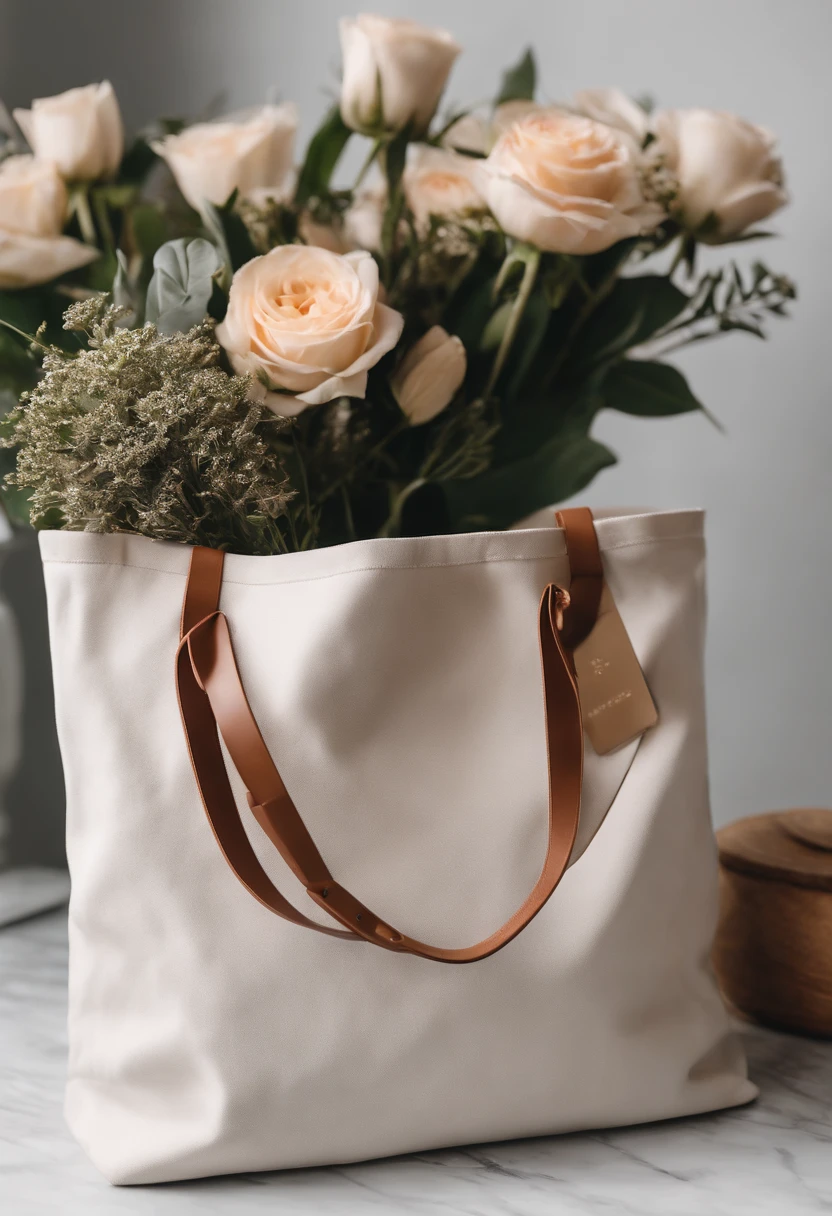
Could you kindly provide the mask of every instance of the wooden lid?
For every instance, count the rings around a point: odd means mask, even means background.
[[[717,834],[720,862],[728,869],[771,880],[832,892],[832,810],[807,808],[769,813],[740,820],[723,827]]]

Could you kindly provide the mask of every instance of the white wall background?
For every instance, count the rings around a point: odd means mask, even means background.
[[[821,0],[698,0],[694,5],[676,0],[516,0],[499,4],[482,0],[372,0],[376,10],[450,27],[466,48],[453,73],[447,99],[458,102],[492,95],[501,70],[531,42],[537,51],[544,90],[553,98],[567,97],[577,88],[611,83],[671,106],[701,105],[737,111],[779,132],[794,203],[775,223],[784,238],[759,249],[769,263],[797,278],[801,293],[792,321],[778,323],[768,345],[738,334],[678,357],[699,395],[728,428],[724,437],[699,416],[651,422],[604,414],[595,433],[619,453],[621,465],[603,473],[583,500],[595,505],[705,506],[709,512],[710,588],[709,698],[714,812],[718,822],[783,805],[832,805],[832,657],[828,637],[832,583],[832,333],[832,269],[829,240],[832,158],[830,151],[832,3]],[[134,0],[130,5],[103,0],[67,5],[55,0],[0,0],[0,94],[9,105],[107,76],[114,81],[128,124],[134,128],[158,113],[197,115],[222,93],[229,109],[262,99],[269,90],[301,104],[305,139],[336,88],[338,66],[337,17],[352,10],[337,0]],[[41,804],[24,805],[44,775],[33,769],[17,788],[28,822],[42,825],[54,814]]]

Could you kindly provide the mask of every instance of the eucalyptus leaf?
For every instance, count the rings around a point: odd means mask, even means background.
[[[535,60],[532,49],[528,48],[519,61],[505,72],[495,104],[499,105],[513,100],[533,100],[536,92],[537,73]]]
[[[214,286],[213,277],[222,265],[216,246],[201,238],[186,239],[180,238],[162,245],[153,258],[154,272],[148,286],[146,302],[146,320],[155,324],[161,333],[185,332],[200,321],[206,314]]]
[[[646,417],[671,416],[704,409],[702,405],[694,395],[682,373],[670,365],[654,361],[623,360],[611,368],[604,379],[601,391],[605,406],[632,415]]]
[[[300,171],[296,193],[296,203],[301,204],[308,202],[310,198],[325,196],[329,191],[332,175],[352,132],[343,121],[337,104],[330,110],[309,144],[303,166]]]
[[[487,528],[497,530],[508,528],[536,510],[561,502],[585,488],[602,469],[616,463],[616,455],[586,433],[572,432],[556,434],[530,457],[466,480],[440,482],[451,527],[456,531]]]

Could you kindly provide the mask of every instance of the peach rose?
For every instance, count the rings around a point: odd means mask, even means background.
[[[676,207],[680,221],[707,243],[730,241],[786,204],[789,197],[784,187],[782,163],[776,154],[776,140],[773,134],[730,113],[701,109],[661,111],[655,118],[655,152],[678,183]]]
[[[198,211],[204,200],[216,205],[222,205],[236,188],[244,196],[282,198],[286,194],[293,164],[294,141],[298,120],[296,107],[289,102],[278,106],[265,105],[243,115],[194,125],[153,144],[154,149],[168,164],[186,201]]]
[[[514,124],[500,138],[482,167],[485,198],[498,221],[507,233],[547,251],[575,254],[592,254],[655,227],[661,218],[661,209],[646,202],[641,185],[637,153],[629,139],[602,123],[553,108],[532,113]]]
[[[62,233],[67,211],[67,190],[55,164],[29,155],[12,155],[0,163],[0,289],[19,288],[43,283],[89,263],[98,256],[98,251]]]
[[[476,162],[470,158],[444,149],[421,146],[415,152],[404,172],[403,183],[407,202],[413,214],[417,228],[424,230],[429,226],[430,216],[448,217],[486,209],[486,205],[476,183]]]
[[[217,337],[236,372],[252,374],[251,399],[262,401],[280,415],[296,415],[309,405],[322,404],[342,395],[364,397],[369,371],[398,341],[405,323],[401,314],[379,302],[378,268],[370,253],[356,252],[340,255],[314,246],[282,245],[242,266],[233,277],[225,320],[217,327]]]
[[[111,83],[105,82],[72,89],[56,96],[33,100],[31,110],[15,109],[14,115],[36,157],[54,161],[64,179],[86,181],[112,176],[120,164],[124,147],[124,132],[119,106]]]
[[[341,97],[341,114],[346,125],[357,131],[400,130],[412,121],[417,135],[426,131],[435,112],[452,66],[461,49],[447,30],[427,28],[411,20],[361,13],[356,18],[343,18],[340,23],[343,70]]]

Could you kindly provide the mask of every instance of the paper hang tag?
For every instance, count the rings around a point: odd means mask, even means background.
[[[575,650],[574,658],[578,681],[584,727],[596,753],[603,755],[629,742],[657,723],[658,714],[637,658],[606,581],[603,587],[597,620],[592,632]]]

